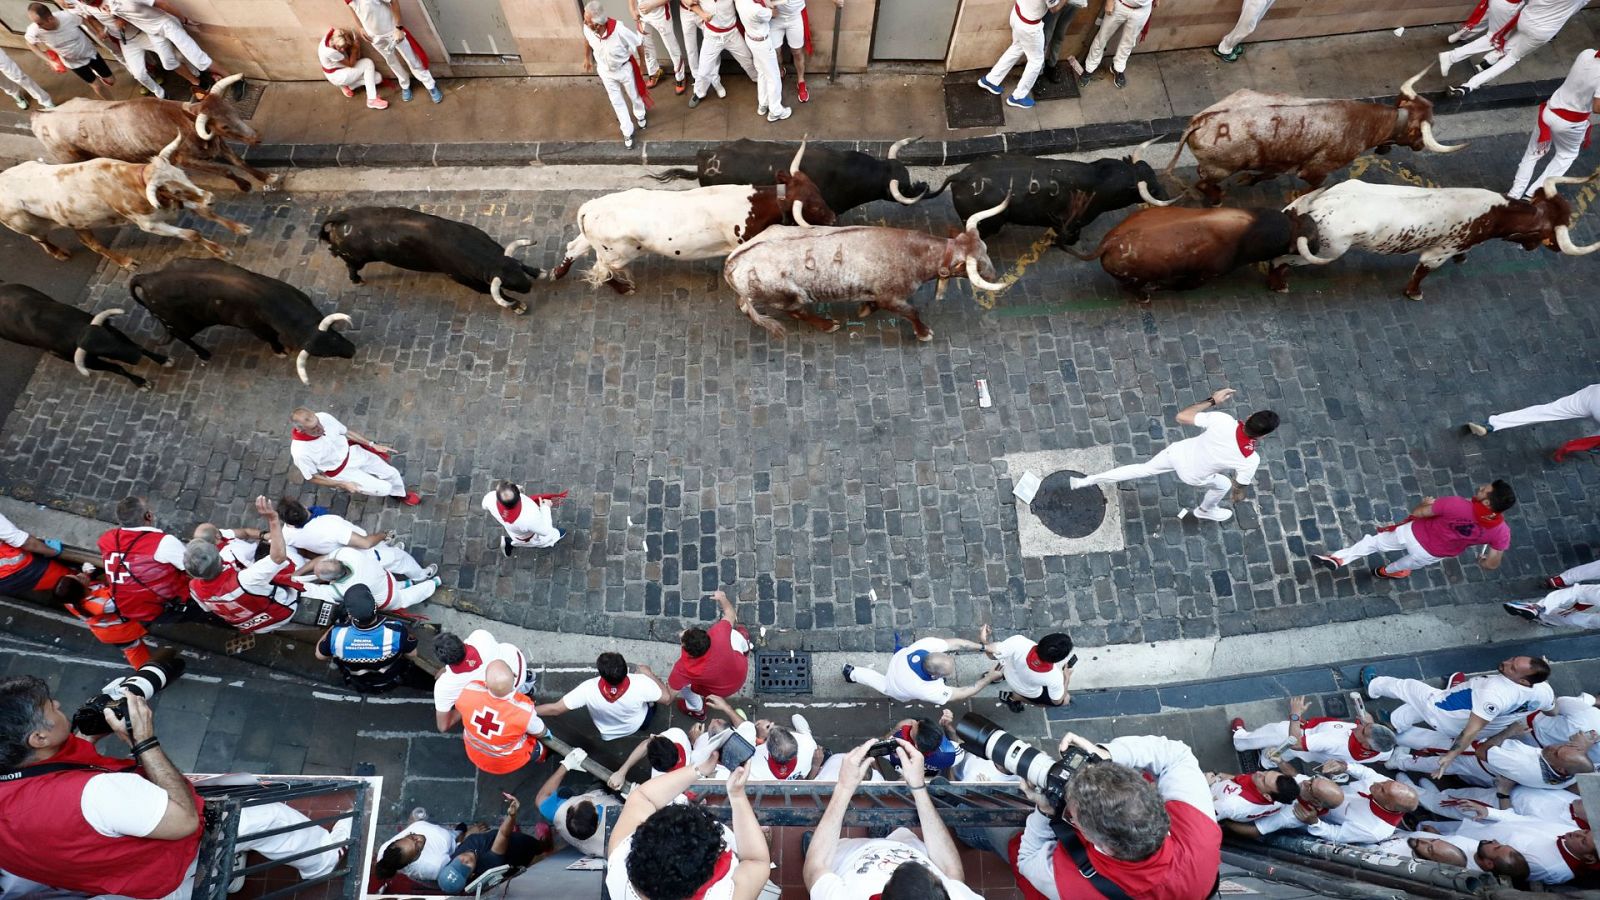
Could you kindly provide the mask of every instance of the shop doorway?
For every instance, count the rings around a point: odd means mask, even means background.
[[[871,57],[872,61],[944,61],[947,54],[960,0],[879,0],[874,29]]]
[[[521,60],[511,33],[506,15],[499,0],[421,0],[452,64],[481,62],[490,63]]]

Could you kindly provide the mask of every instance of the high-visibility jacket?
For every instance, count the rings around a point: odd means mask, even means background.
[[[164,536],[162,532],[152,530],[115,528],[104,533],[98,542],[108,582],[122,614],[128,618],[147,623],[163,613],[168,602],[180,602],[188,595],[189,578],[183,571],[155,559],[154,555]]]
[[[148,633],[142,623],[127,619],[118,611],[108,585],[101,583],[92,585],[84,599],[76,605],[66,605],[65,609],[88,626],[95,637],[104,644],[117,645],[139,640]]]
[[[540,760],[545,755],[537,737],[546,731],[543,721],[534,713],[535,703],[526,694],[514,693],[505,698],[494,697],[483,682],[475,682],[464,688],[456,703],[462,722],[465,747],[469,758],[479,769],[492,774],[506,774],[521,768],[537,755]]]

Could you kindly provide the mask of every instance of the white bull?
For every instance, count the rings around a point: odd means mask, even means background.
[[[180,238],[198,244],[215,256],[226,258],[229,251],[195,231],[169,223],[184,208],[221,225],[238,236],[251,233],[247,226],[222,217],[209,208],[214,195],[198,187],[170,160],[182,141],[181,135],[145,164],[103,159],[60,165],[29,161],[0,172],[0,224],[29,237],[57,260],[69,259],[70,254],[47,239],[48,232],[57,227],[73,229],[85,246],[123,268],[135,268],[136,262],[128,255],[113,253],[94,236],[91,229],[130,223],[149,233]]]
[[[1307,237],[1299,237],[1297,246],[1304,263],[1328,264],[1354,248],[1382,254],[1420,254],[1420,259],[1403,292],[1408,299],[1421,300],[1421,280],[1451,258],[1461,262],[1469,249],[1490,239],[1505,239],[1531,251],[1541,245],[1568,255],[1583,255],[1600,249],[1600,243],[1584,246],[1574,245],[1570,236],[1573,209],[1556,191],[1561,183],[1583,183],[1597,177],[1592,174],[1588,179],[1558,178],[1547,180],[1542,190],[1528,200],[1515,200],[1494,191],[1472,188],[1430,188],[1349,181],[1304,195],[1287,206],[1284,211],[1301,217],[1301,234],[1316,234],[1315,251]]]

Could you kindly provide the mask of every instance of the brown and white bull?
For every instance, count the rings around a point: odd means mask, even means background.
[[[619,293],[631,293],[635,288],[626,266],[640,256],[652,254],[682,260],[720,258],[770,227],[792,221],[789,210],[798,203],[807,221],[830,226],[836,219],[814,184],[799,168],[806,149],[803,142],[790,164],[788,172],[778,174],[776,186],[720,185],[677,191],[634,189],[599,197],[583,204],[577,213],[579,235],[570,242],[551,278],[562,279],[576,260],[592,250],[596,261],[585,277],[594,286],[609,284]]]
[[[1297,222],[1293,217],[1277,209],[1210,209],[1153,207],[1137,210],[1107,232],[1093,254],[1066,251],[1085,260],[1099,260],[1103,269],[1143,302],[1148,302],[1153,289],[1187,290],[1248,264],[1269,261],[1268,288],[1281,292],[1287,292],[1287,266],[1296,253]]]
[[[183,209],[219,224],[238,236],[250,234],[249,227],[216,214],[210,207],[214,195],[194,185],[183,170],[171,162],[181,140],[181,135],[144,164],[105,159],[60,165],[29,161],[0,172],[0,224],[31,238],[58,261],[68,259],[70,254],[50,241],[46,235],[56,227],[72,229],[84,245],[122,268],[135,268],[136,262],[129,256],[112,252],[96,238],[90,229],[130,223],[147,232],[197,243],[215,256],[227,258],[229,251],[193,230],[170,224]]]
[[[825,229],[806,226],[802,218],[801,226],[776,226],[731,253],[724,266],[724,278],[737,294],[739,310],[776,338],[786,334],[781,324],[757,310],[757,303],[773,306],[826,332],[836,331],[842,323],[810,311],[810,304],[863,300],[857,314],[864,317],[879,308],[909,321],[920,341],[932,340],[932,331],[923,324],[910,300],[920,285],[938,278],[941,297],[947,279],[964,274],[977,287],[993,291],[1005,290],[1015,282],[997,283],[993,266],[977,230],[980,222],[1003,212],[1010,198],[998,205],[969,217],[963,233],[946,239],[896,228],[861,226]]]
[[[1199,180],[1195,186],[1212,206],[1222,202],[1221,183],[1234,174],[1248,174],[1252,184],[1291,172],[1315,189],[1330,175],[1370,149],[1382,154],[1397,145],[1444,154],[1465,148],[1466,144],[1444,145],[1435,140],[1432,128],[1433,104],[1413,89],[1427,69],[1404,82],[1394,105],[1338,99],[1314,99],[1240,89],[1193,116],[1165,170],[1169,175],[1186,145],[1198,161]]]
[[[110,101],[77,98],[32,115],[32,129],[55,163],[78,162],[101,158],[140,163],[161,151],[176,131],[183,138],[172,160],[186,170],[225,177],[247,192],[254,182],[269,190],[277,186],[282,176],[272,176],[247,164],[228,144],[228,140],[253,146],[260,143],[260,136],[227,97],[227,90],[243,76],[234,74],[218,81],[203,100],[188,102],[150,98]]]
[[[1568,255],[1585,255],[1600,250],[1600,242],[1581,246],[1571,241],[1572,207],[1556,190],[1560,184],[1581,184],[1600,177],[1600,170],[1586,179],[1559,177],[1546,180],[1541,190],[1528,200],[1514,199],[1490,190],[1471,188],[1430,188],[1349,181],[1299,197],[1284,210],[1302,219],[1303,235],[1297,238],[1297,247],[1304,263],[1329,264],[1353,248],[1384,254],[1420,254],[1420,259],[1403,291],[1406,297],[1420,301],[1422,278],[1448,260],[1463,261],[1469,248],[1493,239],[1510,241],[1532,251],[1541,245]],[[1314,243],[1303,234],[1315,234]]]

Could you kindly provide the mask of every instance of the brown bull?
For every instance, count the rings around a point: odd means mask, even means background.
[[[1394,105],[1335,99],[1312,99],[1248,90],[1237,91],[1193,117],[1165,171],[1170,174],[1186,145],[1198,161],[1199,180],[1195,186],[1210,204],[1217,205],[1222,199],[1221,183],[1234,174],[1248,174],[1252,184],[1291,172],[1315,189],[1330,175],[1370,149],[1382,153],[1399,144],[1416,151],[1453,152],[1467,145],[1440,145],[1432,133],[1433,104],[1416,93],[1414,86],[1428,69],[1405,81]]]
[[[1099,260],[1104,270],[1144,302],[1149,302],[1151,291],[1159,289],[1188,290],[1245,265],[1271,260],[1267,284],[1273,291],[1286,292],[1288,259],[1295,254],[1296,219],[1278,210],[1166,208],[1157,207],[1138,210],[1111,229],[1102,239],[1096,251],[1084,255],[1070,249],[1066,251],[1084,260]]]
[[[228,145],[229,140],[253,146],[260,143],[260,136],[228,99],[225,93],[242,75],[232,75],[217,82],[203,100],[188,102],[147,98],[118,101],[104,101],[76,98],[50,110],[33,113],[32,130],[56,163],[80,162],[100,158],[142,163],[161,152],[176,132],[183,137],[172,161],[186,170],[229,178],[242,190],[249,191],[253,181],[266,189],[275,188],[281,179],[250,166]]]

